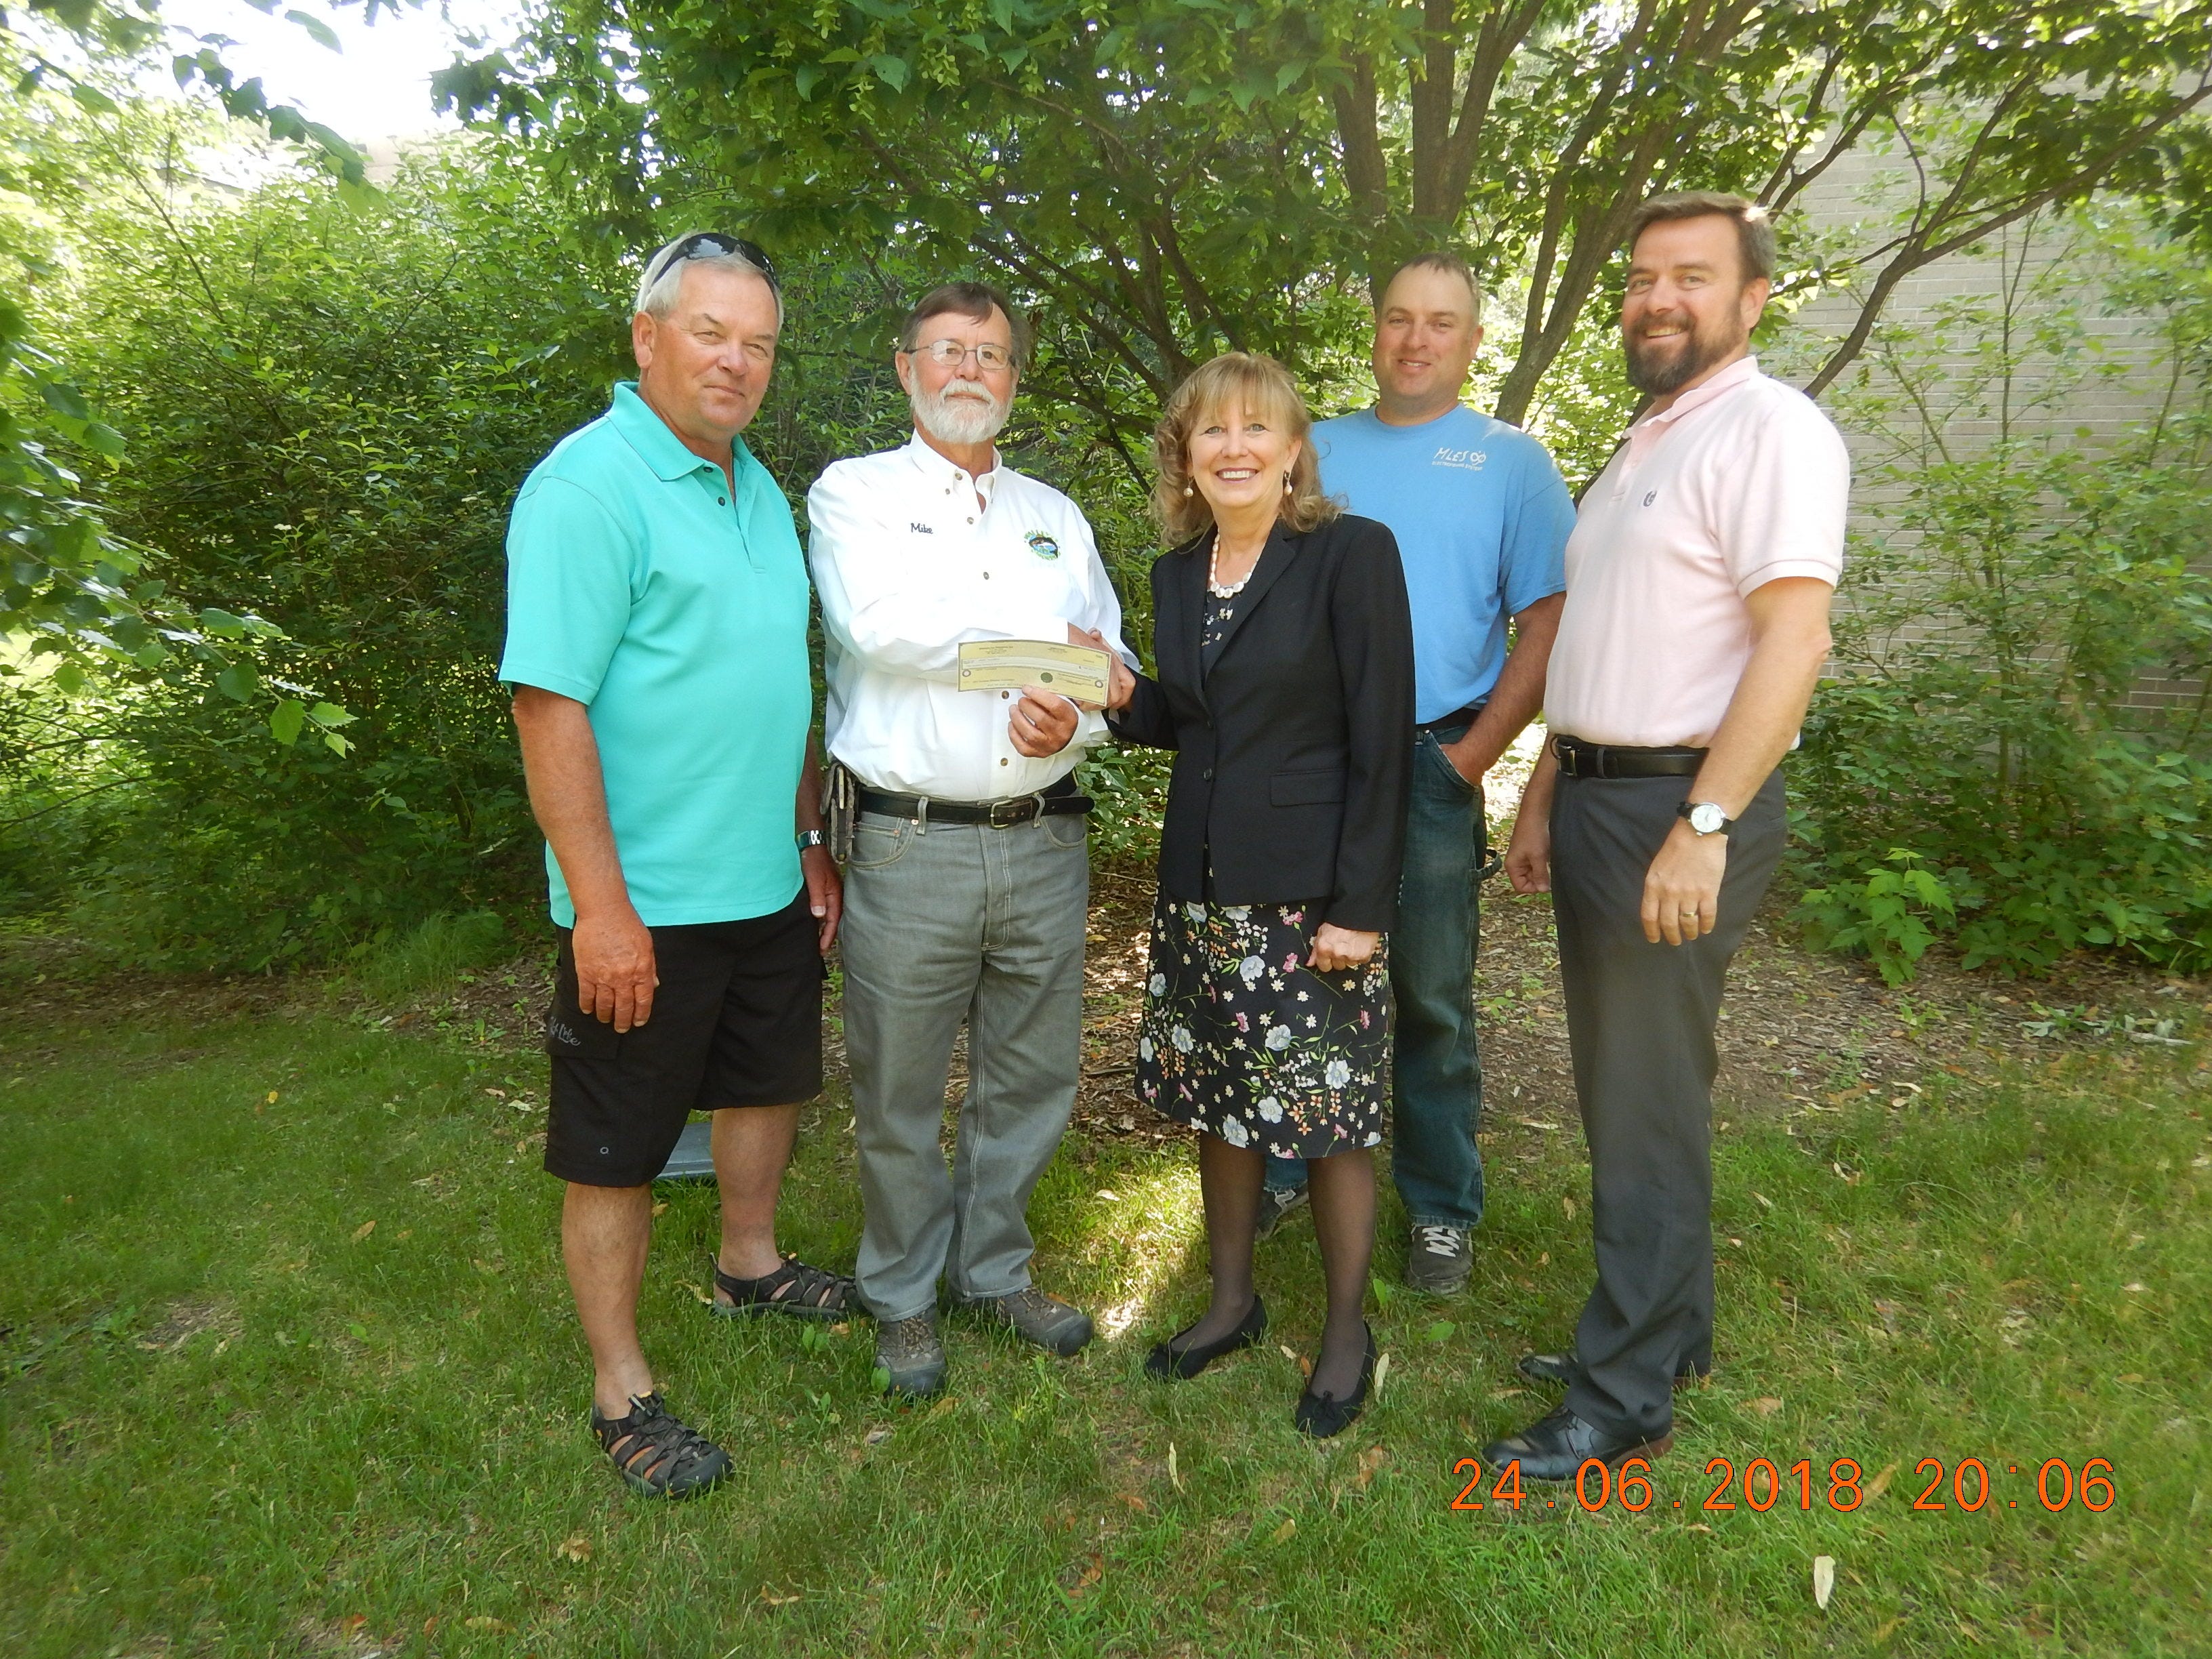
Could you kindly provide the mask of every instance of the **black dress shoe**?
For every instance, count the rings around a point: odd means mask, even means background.
[[[1571,1384],[1578,1374],[1579,1362],[1573,1350],[1562,1352],[1523,1353],[1516,1362],[1516,1370],[1526,1380],[1563,1386]],[[1679,1390],[1701,1382],[1709,1373],[1709,1368],[1687,1364],[1675,1373],[1672,1386]]]
[[[1585,1421],[1564,1405],[1528,1429],[1490,1443],[1480,1454],[1485,1465],[1497,1468],[1517,1462],[1523,1478],[1547,1481],[1571,1481],[1587,1462],[1594,1458],[1612,1469],[1631,1457],[1658,1458],[1672,1447],[1672,1431],[1648,1439],[1632,1432],[1625,1436],[1610,1434]]]
[[[1214,1342],[1176,1347],[1176,1341],[1196,1326],[1189,1327],[1152,1349],[1145,1364],[1146,1374],[1159,1381],[1178,1381],[1194,1378],[1216,1359],[1236,1351],[1253,1346],[1262,1338],[1267,1322],[1263,1301],[1255,1292],[1250,1310],[1234,1331]]]
[[[1371,1385],[1379,1354],[1370,1328],[1365,1328],[1365,1349],[1358,1385],[1351,1395],[1341,1400],[1328,1393],[1317,1394],[1309,1389],[1302,1394],[1294,1410],[1294,1425],[1301,1431],[1316,1438],[1329,1438],[1341,1432],[1361,1415]]]

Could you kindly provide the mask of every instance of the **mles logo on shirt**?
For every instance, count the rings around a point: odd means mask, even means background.
[[[1440,447],[1432,457],[1431,465],[1471,471],[1481,471],[1487,457],[1485,451],[1475,449],[1455,449]]]

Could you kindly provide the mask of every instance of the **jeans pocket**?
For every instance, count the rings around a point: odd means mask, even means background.
[[[906,820],[887,820],[870,815],[859,818],[854,826],[852,850],[847,868],[866,870],[888,866],[902,857],[914,833],[914,823]]]
[[[1043,835],[1054,846],[1066,850],[1084,846],[1087,835],[1087,815],[1079,812],[1043,816],[1038,821]]]
[[[1445,753],[1442,744],[1433,732],[1423,732],[1419,746],[1429,757],[1432,763],[1462,795],[1471,797],[1479,793],[1478,786],[1469,781],[1459,770]]]

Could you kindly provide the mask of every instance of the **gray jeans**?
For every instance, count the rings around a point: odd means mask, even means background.
[[[1079,1080],[1088,885],[1085,817],[1063,814],[1006,829],[933,824],[922,834],[911,821],[860,813],[845,880],[842,946],[846,1043],[854,1096],[864,1226],[856,1272],[861,1299],[880,1320],[908,1318],[933,1310],[940,1275],[957,1299],[1004,1295],[1028,1285],[1033,1243],[1025,1209],[1067,1125]],[[939,1144],[949,1063],[963,1018],[969,1023],[969,1082],[950,1170]]]

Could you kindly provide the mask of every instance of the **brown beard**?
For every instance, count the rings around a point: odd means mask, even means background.
[[[1673,361],[1650,361],[1656,354],[1639,350],[1640,341],[1623,332],[1626,376],[1635,388],[1649,395],[1663,395],[1675,391],[1738,349],[1745,340],[1734,333],[1705,332],[1693,330]]]

